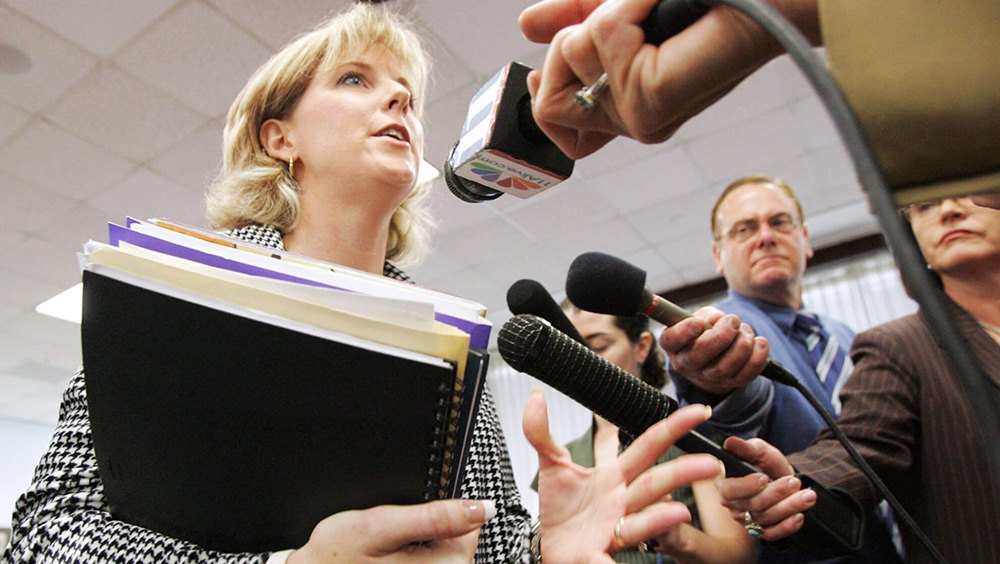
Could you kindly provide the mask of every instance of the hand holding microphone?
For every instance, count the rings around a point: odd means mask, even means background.
[[[705,309],[699,311],[699,321],[685,321],[693,317],[684,310],[652,293],[645,285],[646,272],[625,261],[607,254],[593,252],[582,254],[572,262],[567,276],[566,291],[571,301],[585,310],[615,315],[644,314],[667,326],[659,340],[670,357],[671,365],[703,389],[716,394],[724,394],[751,381],[759,374],[781,383],[794,386],[797,382],[792,374],[775,362],[769,360],[766,339],[754,337],[753,330],[733,316],[726,316],[717,310]]]

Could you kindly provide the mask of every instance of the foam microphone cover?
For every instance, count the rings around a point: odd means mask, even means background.
[[[512,314],[528,314],[535,315],[549,322],[553,327],[586,346],[586,342],[569,320],[561,308],[541,283],[530,279],[522,279],[512,284],[507,293],[507,305]]]
[[[566,287],[567,296],[576,306],[588,311],[613,315],[634,315],[640,311],[645,290],[646,272],[619,258],[601,252],[588,252],[580,255],[571,263],[567,276]]]
[[[672,399],[604,359],[583,345],[570,338],[539,318],[532,315],[521,314],[513,317],[504,324],[498,335],[498,348],[501,356],[512,368],[530,375],[548,384],[635,437],[676,409],[678,405]]]

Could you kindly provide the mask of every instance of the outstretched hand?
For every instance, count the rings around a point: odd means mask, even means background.
[[[668,495],[676,488],[696,481],[719,477],[722,463],[710,455],[698,454],[687,455],[669,462],[653,466],[677,439],[708,419],[711,409],[698,405],[687,406],[649,428],[614,461],[589,469],[573,463],[567,449],[554,441],[549,431],[545,401],[540,391],[535,391],[528,400],[524,413],[523,426],[526,437],[539,454],[539,510],[541,523],[543,560],[555,562],[613,562],[611,556],[622,548],[615,537],[615,528],[620,518],[625,517],[619,531],[625,546],[634,546],[641,542],[663,535],[673,528],[690,520],[690,513],[683,503],[670,501]]]
[[[802,482],[793,476],[794,470],[783,454],[774,446],[759,438],[747,440],[736,437],[728,437],[723,445],[724,449],[762,470],[764,474],[757,473],[741,477],[722,480],[720,490],[724,505],[729,508],[734,519],[743,524],[747,511],[753,521],[763,528],[761,539],[771,541],[782,539],[800,530],[804,522],[803,512],[816,504],[816,493],[809,489],[801,490]]]
[[[474,557],[481,526],[492,517],[493,509],[480,501],[453,499],[408,506],[379,506],[370,509],[337,513],[323,520],[315,527],[307,544],[290,555],[287,562],[328,563],[371,561],[400,562],[450,562],[467,564]]]

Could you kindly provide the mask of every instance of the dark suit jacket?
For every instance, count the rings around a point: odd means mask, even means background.
[[[981,429],[980,418],[967,406],[961,384],[931,334],[925,319],[919,313],[877,327],[855,337],[852,353],[856,369],[842,391],[843,410],[839,422],[849,438],[947,560],[956,563],[1000,562],[1000,484],[993,482],[983,430],[994,442],[998,429]],[[826,485],[844,489],[870,510],[880,497],[828,430],[809,449],[788,457],[795,467]],[[968,313],[949,303],[953,318],[989,377],[994,400],[1000,404],[1000,346]],[[910,563],[931,560],[904,523],[899,522]]]

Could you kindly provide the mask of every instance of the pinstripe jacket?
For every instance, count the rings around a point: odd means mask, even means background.
[[[1000,486],[991,474],[983,430],[992,442],[999,429],[981,429],[980,420],[963,399],[963,389],[941,349],[936,345],[925,319],[918,313],[877,327],[856,336],[852,351],[856,369],[842,391],[843,408],[839,422],[845,433],[949,562],[974,563],[1000,562]],[[829,431],[825,431],[810,448],[788,457],[795,467],[827,486],[843,488],[870,510],[881,497],[851,461]],[[989,377],[994,401],[1000,404],[1000,347],[969,314],[954,304],[949,304],[953,318]],[[900,521],[909,563],[931,560],[907,527]]]
[[[264,562],[269,554],[221,554],[114,519],[108,511],[92,443],[82,368],[71,380],[62,400],[58,423],[50,446],[37,466],[31,486],[16,502],[12,522],[12,540],[1,559],[5,562]],[[495,500],[498,514],[482,530],[476,554],[478,562],[505,562],[522,560],[526,555],[530,516],[521,503],[492,396],[487,385],[484,392],[474,434],[470,459],[461,491],[465,498]],[[279,249],[283,248],[281,234],[271,227],[249,226],[230,233],[248,241]],[[403,272],[386,261],[384,275],[408,281]]]

